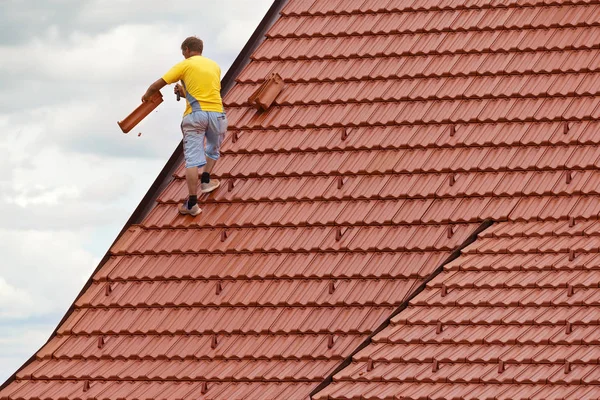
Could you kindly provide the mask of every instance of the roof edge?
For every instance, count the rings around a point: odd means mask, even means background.
[[[173,175],[183,158],[183,145],[181,141],[162,170],[111,245],[90,277],[52,333],[44,344],[19,368],[0,386],[0,392],[17,379],[17,374],[35,360],[36,356],[57,334],[59,328],[73,312],[77,301],[93,283],[93,278],[101,269],[111,256],[110,250],[131,225],[140,224],[153,208],[159,195],[173,179]],[[279,18],[281,11],[286,4],[288,0],[274,0],[271,6],[221,81],[221,94],[223,98],[234,85],[237,77],[250,61],[250,56],[264,40],[268,31]]]
[[[373,337],[390,325],[391,319],[408,307],[410,301],[423,291],[428,283],[444,271],[444,266],[458,258],[462,254],[462,250],[477,240],[478,235],[493,225],[496,222],[490,219],[485,219],[463,243],[456,247],[448,257],[411,293],[407,297],[361,344],[349,355],[341,362],[339,366],[326,377],[310,394],[311,399],[318,393],[324,389],[333,382],[334,375],[350,365],[354,356],[360,351],[371,344]]]

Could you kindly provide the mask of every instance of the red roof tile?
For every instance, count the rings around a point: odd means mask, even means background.
[[[196,219],[179,216],[175,207],[187,194],[182,163],[170,163],[140,209],[148,211],[126,228],[48,343],[0,391],[0,399],[116,398],[307,399],[414,399],[577,399],[598,397],[598,279],[599,151],[600,3],[586,0],[422,0],[407,2],[384,0],[278,0],[233,71],[225,101],[231,128],[215,171],[223,185],[211,195],[201,196],[203,213]],[[278,73],[287,84],[268,111],[259,114],[247,99],[271,73]]]

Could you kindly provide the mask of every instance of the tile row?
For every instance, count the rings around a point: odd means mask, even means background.
[[[61,335],[70,334],[196,334],[244,333],[269,334],[286,333],[361,334],[369,332],[380,324],[396,308],[391,306],[341,307],[175,307],[119,308],[76,308],[56,333]]]
[[[466,383],[430,383],[412,382],[402,383],[397,382],[385,383],[377,381],[368,382],[360,381],[335,381],[313,396],[313,400],[376,400],[387,399],[418,400],[422,399],[435,400],[477,400],[491,398],[495,400],[567,400],[598,399],[598,392],[596,387],[592,385],[580,385],[550,384],[546,383],[534,384]]]
[[[566,235],[564,236],[524,237],[508,237],[496,238],[493,240],[483,240],[472,244],[469,248],[469,252],[486,253],[540,253],[549,252],[568,253],[572,251],[579,253],[598,252],[599,235],[574,236]],[[574,254],[572,257],[574,261],[578,254]]]
[[[565,324],[569,322],[573,324],[581,324],[600,325],[600,316],[595,306],[544,306],[494,307],[490,306],[468,307],[450,306],[446,307],[424,306],[425,307],[411,305],[391,320],[395,324],[428,324],[437,323],[466,324],[470,325],[487,324],[495,325],[502,324],[540,325],[551,324]]]
[[[585,121],[553,122],[491,123],[412,125],[372,125],[356,127],[289,129],[266,130],[262,129],[252,130],[234,130],[227,132],[221,154],[225,156],[236,154],[311,151],[368,150],[412,148],[438,148],[449,147],[456,148],[480,146],[526,146],[547,144],[558,145],[595,144],[600,142],[600,122],[589,120]]]
[[[124,399],[131,400],[144,400],[148,399],[165,400],[208,398],[215,400],[243,399],[252,400],[268,400],[300,398],[305,394],[310,392],[315,386],[315,382],[278,382],[274,383],[258,382],[211,382],[173,381],[169,382],[129,381],[50,380],[16,380],[3,394],[2,400],[54,399],[75,400],[87,399],[104,400]]]
[[[597,290],[600,285],[600,271],[597,265],[596,269],[554,270],[474,271],[448,271],[435,279],[421,295],[420,299],[415,299],[412,304],[419,305],[425,305],[429,299],[436,302],[445,301],[469,302],[470,301],[478,303],[487,301],[497,306],[496,297],[508,296],[502,300],[513,306],[516,300],[524,305],[536,305],[527,297],[539,295],[539,305],[546,305],[554,299],[566,301],[582,301],[589,296],[591,301],[596,295]],[[456,298],[468,293],[473,297],[460,300]]]
[[[37,359],[75,359],[98,360],[113,359],[146,360],[225,359],[229,360],[250,359],[269,359],[273,360],[286,359],[340,359],[354,350],[366,338],[366,334],[289,334],[279,335],[275,334],[263,335],[252,334],[244,335],[235,334],[203,335],[178,334],[164,335],[124,335],[59,335],[51,339],[48,345],[36,354]]]
[[[551,236],[561,236],[565,235],[574,236],[579,236],[587,234],[596,234],[600,233],[600,221],[593,219],[588,220],[552,221],[517,222],[495,225],[478,236],[483,239],[507,237],[528,237]]]
[[[35,361],[18,373],[17,379],[31,379],[54,380],[64,379],[121,380],[139,380],[143,381],[154,380],[192,380],[227,381],[234,380],[238,382],[249,381],[265,381],[280,382],[284,380],[291,381],[313,381],[317,383],[322,379],[340,363],[341,359],[317,360],[300,360],[296,359],[284,360],[241,360],[237,359],[229,360],[124,360],[50,360]]]
[[[313,227],[243,228],[220,229],[214,228],[186,229],[145,229],[139,226],[130,227],[119,239],[111,249],[111,254],[210,252],[224,253],[233,252],[292,252],[349,250],[354,251],[452,250],[461,243],[477,228],[480,224],[455,224],[450,227],[434,225],[416,226]]]
[[[376,362],[373,369],[367,372],[366,363],[355,362],[334,376],[337,381],[364,382],[382,381],[386,384],[394,382],[438,383],[473,384],[537,384],[596,385],[600,383],[600,365],[585,365],[569,364],[567,373],[565,363],[555,364],[512,364],[504,362],[500,368],[498,363],[481,363],[473,364],[440,362],[434,363]]]
[[[491,172],[510,171],[572,169],[598,169],[600,165],[600,145],[543,145],[541,146],[482,147],[446,148],[424,148],[392,150],[321,151],[261,154],[240,154],[223,156],[216,165],[214,171],[214,175],[222,178],[275,177],[321,176],[336,177],[349,175],[380,174],[432,173]],[[185,169],[183,165],[175,172],[175,177],[184,178]],[[228,182],[219,192],[228,191],[231,186]],[[520,180],[516,174],[511,177]],[[573,181],[574,174],[568,182]],[[263,189],[257,185],[256,190]],[[236,184],[234,180],[232,190]]]
[[[541,346],[546,345],[569,345],[575,347],[584,344],[589,348],[592,344],[597,347],[600,342],[600,330],[597,326],[571,325],[568,332],[565,325],[529,325],[525,326],[515,325],[468,325],[436,324],[428,325],[396,325],[391,328],[385,329],[374,337],[374,342],[394,344],[420,344],[424,345],[431,344],[435,345],[440,344],[504,345],[508,348],[512,347],[519,348],[525,345]]]
[[[590,273],[569,274],[565,272],[554,274],[546,273],[536,281],[551,281],[550,285],[561,285],[565,287],[555,288],[540,285],[535,288],[528,287],[524,288],[527,284],[523,282],[507,282],[505,287],[482,288],[477,281],[477,289],[465,288],[463,286],[438,288],[431,287],[422,292],[411,304],[418,306],[457,306],[461,307],[498,306],[514,307],[519,306],[600,306],[600,271],[594,271]],[[501,276],[495,277],[494,281],[498,286],[503,274],[495,273]],[[512,274],[511,279],[518,279],[521,274]],[[527,273],[526,277],[532,281],[536,280]],[[450,285],[451,277],[445,281],[445,285]],[[462,278],[456,278],[459,282],[454,284],[461,285]]]
[[[526,7],[513,8],[509,12],[504,8],[491,8],[401,12],[334,14],[306,16],[282,16],[269,31],[268,37],[342,36],[415,32],[433,32],[493,29],[538,28],[587,26],[598,24],[600,20],[600,6],[596,4],[541,6],[536,8]]]
[[[327,104],[378,101],[469,99],[500,98],[508,97],[512,98],[598,95],[599,73],[572,73],[570,74],[550,74],[462,77],[421,78],[327,82],[291,83],[285,86],[275,103],[282,106],[314,104]],[[248,105],[248,100],[258,88],[258,84],[237,84],[227,96],[227,107]]]
[[[597,219],[600,214],[600,205],[596,196],[550,196],[546,197],[538,196],[530,196],[520,200],[507,218],[512,221],[539,219],[537,220],[557,220],[574,218],[589,219]]]
[[[461,197],[432,199],[398,200],[359,200],[347,202],[337,201],[277,202],[231,203],[200,203],[205,213],[195,221],[179,216],[173,204],[162,204],[156,207],[142,227],[146,229],[187,229],[204,228],[216,230],[222,229],[221,236],[240,232],[242,243],[234,242],[235,249],[242,251],[287,251],[291,249],[313,251],[321,246],[321,250],[385,250],[393,247],[378,248],[360,246],[356,241],[341,240],[347,231],[385,225],[427,224],[477,223],[485,220],[502,221],[529,221],[542,218],[557,220],[563,219],[596,218],[600,215],[600,204],[597,195],[550,194],[545,196]],[[250,229],[257,233],[259,228],[283,229],[297,228],[308,229],[335,229],[336,243],[332,243],[323,231],[309,243],[298,243],[289,248],[288,233],[282,238],[280,234],[270,237],[282,241],[274,247],[266,241],[267,237],[260,235],[252,238],[262,243],[256,247],[248,243],[249,238],[243,233]],[[175,247],[170,249],[177,252],[206,251],[206,247]],[[232,250],[214,241],[210,249],[224,251]],[[164,236],[160,239],[179,241],[180,236]],[[490,248],[484,251],[504,251],[503,241],[496,250]],[[205,237],[212,242],[217,239],[213,233]],[[307,239],[299,231],[295,238],[301,240]],[[145,246],[144,249],[137,249],[133,252],[146,252],[151,250]],[[170,251],[162,246],[158,252]],[[221,242],[227,241],[227,237],[221,237]],[[320,245],[314,240],[323,240]],[[586,249],[577,247],[577,252]],[[338,228],[329,228],[335,224]],[[534,244],[539,243],[532,239]]]
[[[277,72],[287,82],[297,82],[405,78],[451,76],[468,76],[546,73],[597,72],[600,68],[600,49],[538,49],[534,51],[520,51],[476,53],[430,54],[426,55],[406,54],[399,56],[376,55],[368,57],[336,58],[296,60],[298,59],[254,60],[246,66],[237,78],[238,83],[262,82],[270,73]],[[229,101],[226,95],[225,102]]]
[[[574,345],[551,345],[541,344],[525,345],[463,344],[394,344],[374,342],[353,356],[354,361],[364,362],[370,360],[376,361],[403,363],[428,363],[436,360],[442,363],[496,363],[500,361],[513,364],[563,364],[567,362],[582,364],[598,364],[600,353],[598,346]],[[398,367],[398,373],[402,373],[402,368]],[[593,365],[593,367],[600,367],[600,365]]]
[[[449,255],[449,251],[432,251],[422,252],[412,251],[410,252],[326,252],[304,253],[274,253],[251,254],[247,253],[209,254],[181,254],[112,256],[100,271],[93,277],[94,281],[193,279],[302,279],[385,278],[401,279],[426,277]]]
[[[103,282],[94,283],[75,303],[77,307],[136,307],[184,306],[304,306],[397,305],[421,283],[422,279],[407,279],[409,280],[391,279],[283,279],[222,281],[206,280],[171,280],[159,282],[153,281],[132,281],[110,283],[109,294],[106,289],[107,284]],[[573,298],[574,302],[582,295]]]
[[[507,8],[517,7],[552,6],[597,4],[596,0],[469,0],[417,0],[407,3],[390,0],[295,0],[287,4],[281,12],[282,16],[301,15],[350,14],[357,14],[383,12],[398,12],[409,13],[417,11],[432,10],[481,9],[487,9],[495,7],[506,11]]]
[[[573,259],[570,258],[570,252],[558,253],[553,251],[544,253],[497,253],[491,254],[471,253],[467,247],[460,258],[453,261],[445,266],[445,270],[450,271],[565,271],[588,270],[596,270],[600,269],[600,253],[596,252],[592,253],[576,253]]]
[[[232,130],[242,129],[309,128],[354,127],[372,125],[464,123],[510,122],[531,122],[554,121],[567,122],[600,118],[600,96],[582,96],[576,97],[527,98],[505,98],[466,100],[449,100],[382,102],[290,106],[275,106],[267,113],[260,113],[253,109],[245,107],[229,107],[228,112]]]
[[[325,58],[340,58],[434,54],[520,51],[555,50],[580,50],[597,48],[600,38],[600,27],[593,26],[589,27],[487,30],[456,32],[412,33],[335,37],[283,38],[267,38],[252,55],[254,60],[278,60],[297,59],[299,54],[308,59]]]
[[[167,380],[202,380],[213,381],[234,380],[238,382],[267,381],[277,382],[286,381],[312,381],[317,383],[333,369],[340,360],[323,361],[287,360],[277,360],[278,368],[273,368],[273,362],[265,360],[162,361],[134,361],[122,360],[106,361],[74,360],[70,361],[56,360],[47,360],[31,364],[16,378],[37,380],[78,379],[109,380],[118,377],[124,380],[162,381]],[[592,362],[588,365],[579,365],[588,362],[589,357],[579,357],[578,361],[548,362],[542,355],[543,364],[514,361],[507,355],[508,360],[500,359],[504,362],[501,373],[497,361],[491,357],[489,361],[479,362],[475,365],[452,361],[439,361],[433,369],[432,362],[427,361],[391,360],[374,357],[373,368],[367,372],[364,360],[356,361],[334,377],[338,380],[402,382],[417,382],[512,383],[543,383],[576,384],[583,383],[592,385],[600,383],[600,366]],[[565,372],[565,362],[570,362],[569,372]],[[562,350],[553,349],[556,353]],[[552,358],[560,359],[560,355]],[[575,353],[572,358],[578,358]]]
[[[194,220],[181,216],[172,204],[162,204],[155,207],[142,226],[146,228],[209,228],[296,227],[339,225],[352,225],[356,227],[363,225],[434,224],[451,223],[480,222],[485,219],[506,220],[519,201],[517,197],[473,197],[465,198],[424,199],[335,201],[280,202],[228,203],[199,203],[204,213]]]
[[[257,202],[262,207],[278,209],[286,207],[286,213],[291,213],[298,207],[318,209],[334,206],[340,207],[360,204],[365,207],[374,206],[382,202],[395,200],[399,211],[403,201],[411,202],[455,200],[475,196],[481,201],[483,196],[600,195],[600,170],[585,170],[563,170],[480,172],[447,172],[368,175],[282,177],[230,178],[223,180],[221,187],[210,195],[200,197],[204,210],[213,210],[217,207],[225,207],[234,210],[236,206],[251,207],[245,210],[254,216],[258,211],[252,209]],[[159,203],[179,203],[188,197],[188,190],[182,177],[173,180],[158,198]],[[183,221],[157,205],[145,221],[145,225],[158,225],[158,221],[170,221],[171,226],[177,226]],[[332,208],[333,215],[326,216],[325,220],[312,216],[314,222],[336,220],[339,208]],[[215,215],[207,212],[206,218],[202,217],[202,224],[214,225]],[[277,218],[302,218],[310,220],[310,215],[287,216],[277,211]],[[250,218],[258,223],[266,219]],[[240,222],[231,221],[235,225],[244,225]]]

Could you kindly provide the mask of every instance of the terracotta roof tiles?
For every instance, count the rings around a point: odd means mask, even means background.
[[[597,370],[594,353],[595,335],[591,333],[598,322],[598,273],[590,257],[595,257],[598,243],[594,234],[583,234],[586,230],[598,225],[597,221],[583,221],[566,229],[567,221],[547,223],[500,223],[485,231],[475,244],[463,250],[463,255],[451,263],[412,301],[407,309],[393,318],[390,325],[374,337],[372,343],[353,357],[353,363],[334,377],[334,382],[314,398],[338,398],[355,389],[356,381],[377,382],[381,390],[389,386],[389,391],[402,380],[409,380],[430,396],[437,394],[427,382],[443,382],[461,390],[465,384],[487,384],[479,396],[490,395],[517,388],[519,384],[542,384],[544,393],[552,389],[580,394],[596,380]],[[480,263],[481,259],[493,255],[515,258],[522,262],[500,266],[496,262]],[[436,362],[437,370],[422,368],[418,375],[399,375],[425,364]],[[545,267],[535,261],[546,254],[557,261]],[[364,366],[368,360],[374,360],[375,368],[363,376]],[[574,259],[566,258],[572,250],[577,254]],[[594,390],[587,388],[589,396],[595,397]],[[529,394],[537,398],[549,398],[536,394]],[[580,398],[573,394],[566,398]],[[467,372],[476,367],[476,373]],[[571,336],[581,329],[577,337]]]
[[[225,98],[230,126],[215,172],[223,185],[212,194],[201,198],[203,213],[196,219],[179,216],[175,207],[186,195],[183,164],[177,162],[142,219],[126,228],[48,343],[0,391],[1,400],[33,398],[160,399],[313,399],[577,399],[598,397],[598,311],[599,163],[598,136],[600,56],[600,2],[588,0],[423,0],[408,2],[381,0],[292,0],[275,2],[242,66]],[[266,112],[256,112],[248,98],[273,72],[283,77],[286,86]]]

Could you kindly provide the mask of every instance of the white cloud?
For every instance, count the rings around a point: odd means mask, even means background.
[[[0,327],[0,359],[7,355],[1,343],[12,343],[19,340],[12,335],[23,330],[34,332],[38,329],[37,321],[45,320],[56,324],[64,314],[99,261],[98,257],[83,249],[85,235],[74,231],[44,232],[31,230],[27,231],[16,231],[0,230],[0,253],[4,256],[0,268]],[[12,350],[13,354],[32,353],[35,349],[34,343],[20,342],[22,348]],[[37,333],[47,338],[53,330],[45,329]],[[28,354],[23,354],[22,363]],[[19,264],[13,264],[17,260]]]
[[[91,35],[82,31],[72,31],[63,38],[59,27],[53,26],[25,46],[15,47],[6,46],[0,47],[0,58],[4,59],[2,70],[9,74],[35,74],[37,79],[67,81],[72,84],[83,83],[117,83],[130,82],[135,79],[147,79],[162,71],[161,66],[165,59],[172,58],[183,35],[181,28],[165,25],[121,25],[98,35]]]
[[[34,320],[25,325],[14,325],[2,324],[2,334],[0,334],[0,381],[4,382],[4,380],[10,376],[45,343],[54,329],[54,325],[61,319],[57,316],[51,321],[42,323]]]
[[[29,313],[35,308],[35,303],[32,297],[26,290],[9,285],[4,278],[0,275],[0,320],[7,318],[20,318]]]
[[[230,19],[226,22],[223,30],[221,30],[217,38],[217,42],[222,50],[226,50],[233,51],[239,48],[240,38],[246,37],[249,38],[256,27],[255,22],[241,18],[237,19]]]

